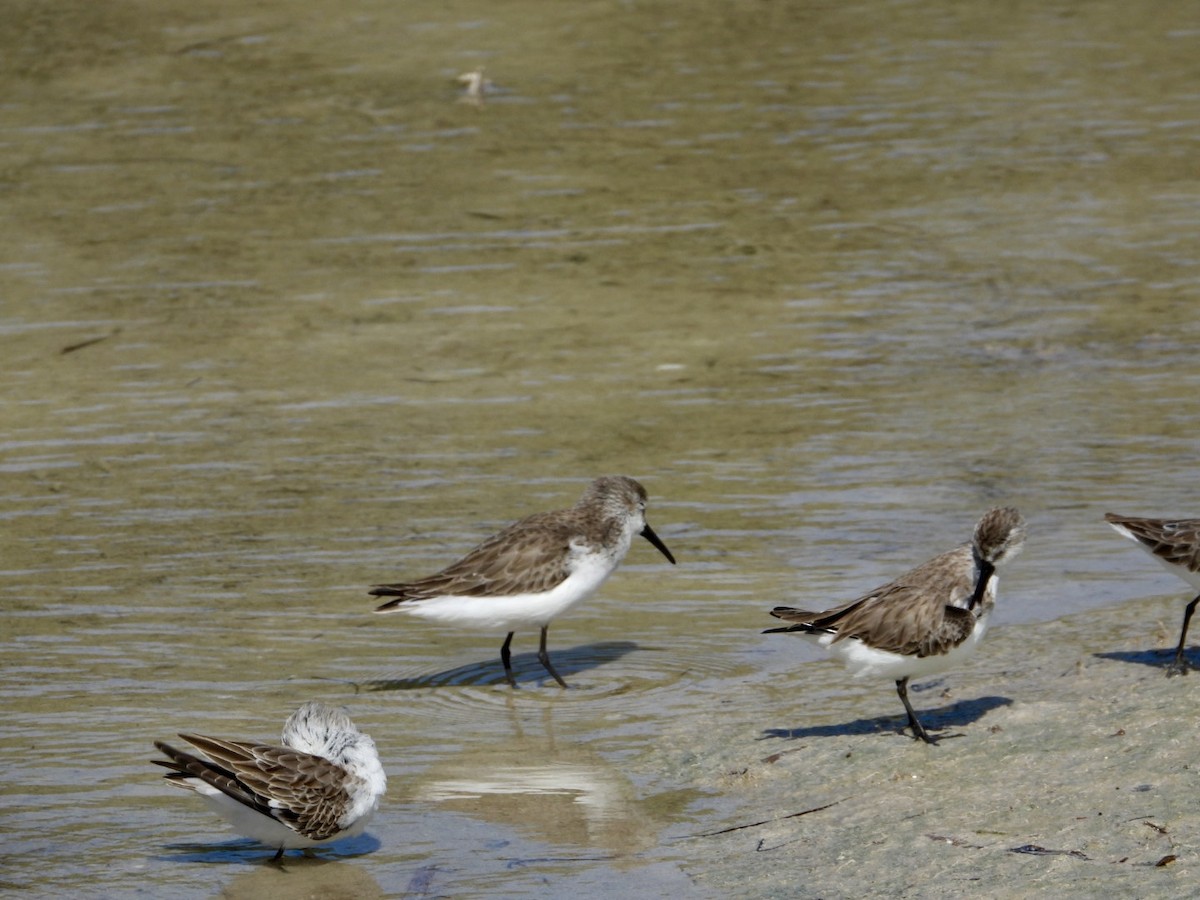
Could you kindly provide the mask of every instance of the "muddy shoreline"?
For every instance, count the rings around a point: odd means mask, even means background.
[[[1194,874],[1200,842],[1200,812],[1195,805],[1195,675],[1165,678],[1180,600],[1165,597],[1136,601],[1033,626],[1002,627],[989,636],[972,665],[940,679],[915,702],[924,723],[941,734],[938,746],[926,747],[901,730],[905,718],[889,682],[861,682],[864,696],[841,717],[804,718],[804,692],[842,677],[839,665],[817,664],[772,674],[766,689],[756,679],[724,696],[719,716],[665,723],[664,743],[688,749],[674,760],[677,772],[737,803],[729,822],[681,840],[682,866],[699,885],[724,896],[953,896],[982,891],[991,896],[1097,896],[1100,892],[1141,897],[1178,895]],[[879,715],[855,716],[864,707]]]

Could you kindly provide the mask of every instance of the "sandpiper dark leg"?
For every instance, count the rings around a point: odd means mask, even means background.
[[[1200,595],[1196,595],[1186,607],[1181,634],[1173,663],[1167,669],[1167,676],[1184,675],[1190,670],[1184,658],[1185,641],[1191,618],[1200,600]]]
[[[282,845],[277,851],[273,858],[272,857],[272,862],[278,862],[282,857],[284,853],[284,848]]]
[[[906,677],[896,681],[897,690],[900,698],[904,705],[908,715],[909,723],[915,737],[927,743],[932,744],[936,743],[929,736],[917,718],[915,713],[908,699],[907,692],[907,685],[910,678]]]
[[[510,645],[515,632],[509,632],[501,648],[501,658],[505,672],[506,678],[511,687],[515,689],[517,685],[514,678],[511,666],[511,658]]]
[[[546,670],[562,688],[567,688],[567,684],[559,675],[554,668],[550,660],[546,647],[548,626],[544,626],[541,630],[540,645],[539,647],[538,658]]]

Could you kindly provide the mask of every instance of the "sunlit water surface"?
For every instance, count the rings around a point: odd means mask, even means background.
[[[1030,520],[1030,545],[1003,580],[998,626],[1020,627],[1126,598],[1185,589],[1103,526],[1103,511],[1200,515],[1190,491],[1196,462],[1200,115],[1193,9],[1133,3],[986,5],[860,1],[823,9],[772,3],[357,3],[15,5],[1,55],[0,210],[0,473],[4,842],[0,886],[48,896],[295,896],[293,872],[315,896],[704,895],[705,832],[724,826],[737,799],[689,786],[684,749],[657,741],[663,717],[746,716],[748,743],[779,716],[722,708],[723,685],[792,682],[805,715],[828,726],[896,710],[878,691],[849,684],[801,643],[759,633],[780,601],[819,607],[849,599],[963,539],[989,505],[1016,504]],[[644,541],[597,596],[551,627],[550,652],[573,689],[563,693],[543,676],[533,633],[514,640],[519,691],[504,686],[496,638],[370,613],[369,584],[430,573],[521,514],[570,504],[595,474],[636,475],[651,491],[650,520],[680,561],[673,569]],[[345,705],[382,750],[391,789],[369,834],[279,868],[157,777],[150,742],[184,731],[273,740],[289,711],[311,697]],[[463,102],[455,76],[481,66],[494,85],[481,106]],[[970,692],[970,671],[947,676]]]

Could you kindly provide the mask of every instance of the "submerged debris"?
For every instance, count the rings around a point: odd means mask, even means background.
[[[120,327],[107,334],[98,336],[87,339],[65,346],[60,349],[60,354],[64,355],[69,354],[104,341],[120,333]]]
[[[466,87],[459,101],[477,106],[482,106],[484,97],[493,87],[492,81],[484,77],[483,66],[461,74],[455,79]]]

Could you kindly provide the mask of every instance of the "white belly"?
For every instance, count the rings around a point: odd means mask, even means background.
[[[397,610],[443,623],[478,630],[501,632],[527,631],[541,628],[595,592],[615,569],[615,562],[610,558],[595,553],[580,557],[571,575],[555,588],[545,592],[483,597],[448,595],[400,605]]]
[[[845,665],[854,677],[884,677],[897,680],[907,677],[921,677],[939,673],[954,667],[972,654],[986,632],[989,618],[983,615],[976,623],[971,635],[960,644],[945,654],[922,657],[906,656],[869,647],[855,637],[835,642],[832,635],[820,635],[818,642]]]
[[[237,833],[258,841],[271,848],[300,849],[312,847],[344,835],[318,842],[302,835],[283,824],[248,807],[206,784],[197,784],[193,788],[213,810],[226,819]]]

